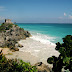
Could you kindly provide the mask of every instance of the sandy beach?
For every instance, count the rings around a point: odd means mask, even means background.
[[[31,62],[29,63],[34,64],[38,62],[43,62],[45,64],[49,64],[47,62],[47,58],[48,58],[54,55],[57,56],[59,55],[59,51],[58,53],[55,49],[55,45],[49,44],[50,43],[46,44],[43,44],[39,41],[33,40],[32,38],[28,38],[25,40],[20,40],[18,43],[24,46],[21,48],[19,48],[19,51],[13,52],[12,51],[13,55],[6,55],[7,58],[16,58],[21,59],[26,62]]]

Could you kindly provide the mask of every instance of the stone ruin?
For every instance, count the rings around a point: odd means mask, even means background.
[[[5,23],[12,23],[11,20],[12,19],[5,19]]]

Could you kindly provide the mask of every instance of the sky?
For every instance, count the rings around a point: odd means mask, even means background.
[[[0,22],[4,21],[4,19],[10,19],[14,22],[21,23],[72,23],[72,0],[0,0]]]

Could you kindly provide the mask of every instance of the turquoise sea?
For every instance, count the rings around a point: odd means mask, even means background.
[[[72,35],[72,24],[68,24],[62,23],[64,24],[60,23],[62,24],[58,23],[15,23],[22,28],[24,28],[24,30],[28,30],[32,35],[33,37],[34,35],[34,38],[38,40],[38,39],[44,41],[44,42],[48,40],[49,41],[54,43],[58,42],[62,42],[62,38],[66,36],[67,35]]]

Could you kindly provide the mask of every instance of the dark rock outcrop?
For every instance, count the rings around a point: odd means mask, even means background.
[[[14,47],[15,52],[17,50],[18,51],[17,47],[15,50],[15,44],[18,43],[16,42],[22,39],[26,39],[26,38],[31,36],[31,34],[27,31],[26,31],[22,28],[19,27],[19,26],[12,24],[7,23],[3,23],[0,27],[0,47],[7,47],[11,49],[13,49]]]
[[[42,62],[39,62],[35,64],[35,65],[38,70],[38,72],[51,72],[51,70],[48,66],[48,65],[43,64]]]

